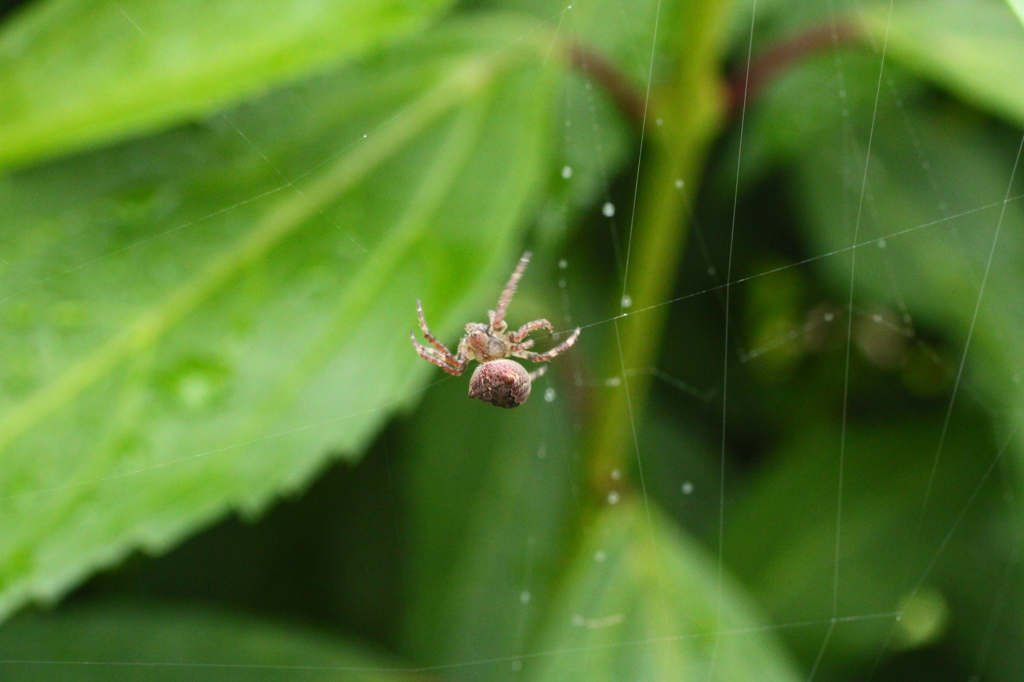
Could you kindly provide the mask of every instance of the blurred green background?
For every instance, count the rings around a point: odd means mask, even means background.
[[[0,3],[0,675],[6,680],[1015,680],[1024,679],[1024,605],[1021,401],[1024,370],[1024,4],[1017,0],[474,0],[281,0],[36,0]],[[504,411],[466,398],[468,377],[451,378],[415,355],[407,339],[421,298],[432,330],[452,348],[467,321],[483,321],[523,250],[535,252],[508,318],[513,326],[544,316],[563,334],[581,326],[579,343],[553,362],[524,407]],[[536,333],[539,350],[558,341]]]

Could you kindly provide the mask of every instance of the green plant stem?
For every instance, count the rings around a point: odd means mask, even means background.
[[[669,306],[663,305],[673,288],[677,266],[688,232],[687,206],[692,206],[709,147],[726,120],[727,100],[720,74],[722,42],[722,22],[727,4],[716,0],[699,0],[686,4],[680,15],[676,72],[668,88],[650,97],[635,218],[632,230],[625,293],[633,300],[624,317],[614,320],[601,371],[604,376],[622,376],[622,385],[592,410],[587,446],[589,486],[600,502],[614,485],[612,471],[628,472],[634,459],[634,429],[644,410],[651,377],[646,369],[655,363]],[[628,371],[633,368],[641,370],[631,377]],[[662,125],[650,125],[660,117]]]

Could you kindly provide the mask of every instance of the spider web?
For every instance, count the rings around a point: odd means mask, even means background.
[[[999,137],[1002,157],[1011,157],[1004,195],[978,205],[963,205],[959,176],[947,171],[954,159],[935,158],[906,82],[888,76],[887,43],[878,44],[871,63],[878,73],[867,134],[850,123],[850,63],[840,44],[836,8],[829,3],[828,21],[832,27],[828,90],[839,117],[829,122],[840,141],[842,185],[833,196],[846,241],[833,249],[812,243],[786,260],[757,257],[766,240],[752,233],[759,224],[745,193],[764,191],[745,184],[753,130],[748,127],[750,70],[763,24],[752,2],[742,58],[744,93],[730,154],[723,152],[721,164],[733,170],[726,218],[688,205],[693,230],[676,293],[655,305],[634,309],[629,294],[637,200],[644,188],[643,148],[650,117],[646,108],[655,79],[663,9],[658,1],[649,30],[632,39],[635,54],[647,56],[645,107],[635,166],[616,178],[605,171],[607,129],[599,116],[601,85],[588,73],[581,76],[585,97],[566,100],[563,139],[588,138],[598,159],[595,188],[586,195],[600,215],[583,216],[592,230],[561,248],[544,271],[526,274],[555,284],[556,296],[545,299],[532,284],[520,296],[559,303],[558,329],[583,328],[580,344],[620,343],[620,325],[659,306],[670,308],[664,353],[657,367],[635,367],[620,352],[618,372],[608,376],[574,373],[575,386],[563,386],[549,374],[534,387],[534,402],[550,406],[521,496],[530,497],[529,483],[560,473],[573,525],[585,530],[591,522],[582,484],[585,461],[561,433],[586,428],[571,412],[582,395],[598,400],[604,391],[626,391],[638,494],[645,507],[660,602],[669,601],[650,507],[662,506],[709,547],[717,567],[716,595],[720,620],[723,580],[734,569],[746,580],[756,559],[727,532],[731,514],[742,516],[742,495],[771,464],[770,448],[743,443],[740,436],[773,438],[749,407],[774,395],[797,410],[794,396],[777,387],[798,360],[824,352],[841,326],[838,437],[830,454],[832,480],[821,478],[797,490],[831,501],[831,562],[815,568],[827,577],[822,617],[786,620],[777,604],[766,604],[768,624],[742,630],[716,626],[708,679],[719,673],[718,644],[725,637],[767,632],[792,645],[808,681],[847,664],[849,651],[835,648],[845,628],[883,624],[886,635],[849,668],[872,679],[889,679],[894,652],[935,645],[960,613],[931,579],[969,527],[977,529],[977,507],[996,497],[994,476],[1007,503],[1001,512],[1007,541],[986,600],[963,610],[984,613],[984,627],[974,640],[959,634],[971,679],[983,679],[995,648],[1018,637],[1007,614],[1016,614],[1019,585],[1020,532],[1016,523],[1016,475],[1007,453],[1015,449],[1015,414],[984,399],[992,390],[970,374],[979,321],[1020,199],[1020,146],[1008,147],[1009,133]],[[887,370],[870,343],[881,335],[884,344],[916,348],[952,379],[927,408],[942,415],[920,431],[935,438],[926,467],[905,479],[922,490],[903,554],[892,554],[877,569],[896,576],[903,599],[886,610],[845,612],[848,465],[866,456],[861,441],[846,432],[869,410],[852,402],[860,395],[854,385]],[[448,662],[386,668],[392,672],[502,676],[527,674],[538,659],[580,656],[609,646],[625,649],[651,643],[668,646],[704,635],[676,635],[567,649],[528,649],[545,563],[538,556],[544,546],[568,547],[568,541],[550,526],[522,526],[518,540],[522,561],[508,590],[519,604],[514,627],[521,649],[501,656],[465,654]],[[959,257],[975,278],[965,337],[943,347],[933,315],[916,321],[916,296],[900,275],[916,272],[895,245],[901,240],[922,239],[943,228],[964,244],[987,239],[986,259],[980,262],[969,247]],[[872,157],[880,107],[901,126],[940,216],[895,225],[874,200],[886,178]],[[184,661],[0,660],[15,672],[96,666],[220,670],[255,679],[271,670],[356,672],[343,666],[218,664]],[[782,315],[760,335],[750,333],[749,301],[774,287],[785,288],[789,274],[814,282],[796,320]],[[379,485],[395,546],[406,541],[397,480],[405,463],[392,445],[399,436],[389,429],[372,449],[368,461],[378,460]],[[6,497],[2,501],[88,487],[288,435],[289,430],[129,471]],[[303,192],[298,180],[318,169],[291,178],[226,114],[222,118],[280,178],[280,186],[217,211],[230,212],[273,193]],[[720,357],[705,343],[697,343],[701,367],[674,361],[672,356],[693,337],[679,331],[690,317],[704,322],[718,316],[708,336],[718,340]],[[965,441],[977,448],[982,466],[951,492],[936,487],[949,458],[965,457]],[[538,30],[553,30],[554,38],[583,34],[570,4],[540,22]],[[653,377],[652,418],[634,411],[629,386],[634,377]],[[71,272],[98,267],[99,258],[72,265],[6,295],[0,305],[15,304],[23,293]],[[618,627],[629,614],[578,614],[578,627],[599,630]],[[204,216],[101,257],[113,258],[211,218]],[[430,401],[452,397],[452,380],[443,377],[420,389]],[[956,231],[963,218],[991,218],[991,233],[979,236]],[[998,443],[976,435],[976,412],[1004,431]],[[622,503],[629,473],[615,469],[608,476],[622,482],[604,500],[609,507]],[[845,268],[847,288],[831,287],[815,269]],[[559,162],[557,171],[567,184],[582,182],[578,168]],[[594,276],[587,258],[610,261],[609,274]],[[355,416],[345,414],[296,427],[312,430]],[[710,202],[715,180],[714,168],[700,200]],[[563,204],[556,209],[566,223],[580,218]],[[124,9],[127,30],[145,31]],[[799,650],[809,641],[808,630],[820,634],[810,652]],[[674,448],[681,443],[694,447],[692,459]],[[353,235],[353,246],[368,258],[374,257]],[[334,228],[346,232],[345,226],[321,212]],[[588,277],[602,285],[588,292]],[[767,244],[777,252],[793,244]],[[925,665],[903,653],[908,665]]]

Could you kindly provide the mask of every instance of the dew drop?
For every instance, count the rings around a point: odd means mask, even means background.
[[[597,563],[602,563],[606,560],[606,555],[603,550],[599,550],[595,552],[594,559]]]
[[[568,266],[568,261],[565,259],[561,259],[558,264],[559,268],[563,270],[565,270]]]
[[[573,171],[570,166],[567,165],[562,168],[561,173],[562,178],[567,179],[572,178]]]
[[[876,323],[881,323],[882,321],[882,317],[881,315],[876,313],[872,315],[872,320]]]
[[[674,184],[677,189],[682,189],[685,185],[684,181],[680,178],[681,179],[676,179]]]
[[[567,284],[565,279],[560,279],[558,283],[559,288],[565,289],[563,288],[565,288]]]
[[[176,368],[166,375],[162,383],[177,402],[182,406],[190,410],[197,410],[211,406],[221,398],[227,389],[231,373],[225,364],[210,358],[191,358],[180,363]]]
[[[618,503],[620,498],[618,491],[612,491],[608,493],[607,500],[610,505],[614,505]]]
[[[517,659],[511,663],[511,668],[513,672],[520,672],[523,666],[522,661]]]
[[[825,322],[832,322],[834,319],[834,314],[830,312],[829,312],[824,315],[824,318]]]
[[[618,387],[621,383],[621,377],[613,377],[606,380],[606,385],[612,387]]]
[[[605,202],[602,207],[602,214],[607,217],[611,217],[615,215],[615,207],[613,203],[609,202]]]
[[[556,393],[554,388],[549,387],[545,389],[544,396],[544,400],[549,403],[555,401]]]
[[[616,481],[620,480],[621,478],[621,471],[618,469],[614,469],[611,473],[611,478]]]
[[[542,443],[539,448],[538,451],[537,455],[538,459],[544,459],[546,456],[546,445]]]
[[[693,493],[694,487],[692,482],[687,481],[682,484],[682,491],[685,495],[689,495]]]
[[[708,274],[713,277],[716,273],[716,269],[713,265],[708,268]]]
[[[525,605],[529,603],[531,599],[531,593],[527,590],[523,590],[520,594],[519,598],[521,603]]]
[[[657,126],[662,126],[663,124],[663,119],[659,117],[658,119],[657,117],[655,122]]]
[[[877,243],[879,249],[885,249],[887,245],[885,239],[879,239]]]
[[[628,294],[623,296],[621,300],[621,304],[623,308],[628,308],[632,306],[632,299]]]

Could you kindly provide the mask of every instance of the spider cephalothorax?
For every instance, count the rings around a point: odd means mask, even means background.
[[[561,344],[544,353],[530,352],[535,342],[527,337],[533,330],[544,329],[554,335],[553,326],[544,318],[530,322],[510,333],[504,316],[532,254],[526,251],[520,260],[498,301],[497,310],[488,312],[489,323],[470,323],[466,325],[466,333],[459,342],[457,353],[453,354],[431,334],[426,323],[421,303],[417,299],[417,309],[420,327],[431,348],[420,345],[416,340],[415,333],[411,332],[412,343],[420,356],[455,376],[461,375],[472,359],[480,363],[470,381],[469,396],[500,407],[510,408],[523,404],[530,395],[532,380],[542,375],[546,366],[529,373],[519,364],[507,358],[514,356],[535,362],[546,362],[567,350],[574,344],[580,333],[579,327]]]

